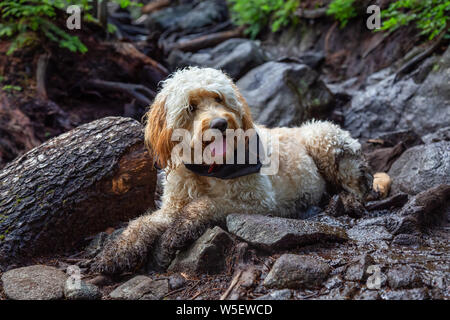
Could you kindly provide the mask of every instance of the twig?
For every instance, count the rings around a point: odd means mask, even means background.
[[[301,18],[311,19],[315,19],[323,17],[325,17],[328,9],[328,7],[324,7],[326,8],[310,9],[298,9],[295,13],[295,15]]]
[[[97,79],[92,79],[87,82],[87,84],[102,89],[119,91],[124,93],[135,99],[140,103],[144,105],[151,105],[151,100],[155,97],[156,93],[148,88],[142,85],[117,82],[106,81]]]
[[[36,88],[38,97],[44,100],[47,100],[48,98],[46,87],[46,76],[48,63],[50,58],[50,54],[46,53],[45,54],[41,54],[38,59],[37,65],[36,78]]]
[[[164,8],[170,5],[171,1],[172,0],[156,0],[150,2],[143,7],[142,8],[141,12],[144,14],[148,14],[159,10]]]
[[[243,272],[242,268],[241,270],[238,271],[236,275],[233,279],[229,287],[225,292],[220,298],[220,300],[226,300],[229,295],[237,284],[238,283],[241,276]]]
[[[194,52],[204,48],[212,47],[226,40],[237,37],[241,37],[244,27],[240,27],[232,30],[214,33],[196,38],[191,40],[185,41],[178,43],[176,43],[168,47],[167,50],[173,50],[177,49],[183,51],[187,51]]]

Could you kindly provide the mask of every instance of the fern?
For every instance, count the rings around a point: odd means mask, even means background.
[[[91,9],[90,0],[2,0],[0,4],[0,38],[4,38],[12,40],[9,48],[7,54],[10,55],[17,49],[44,41],[49,41],[56,42],[61,48],[65,48],[73,52],[85,53],[88,49],[80,40],[77,36],[72,36],[64,30],[58,27],[55,23],[56,15],[61,13],[65,14],[65,8],[70,5],[78,5],[82,8],[84,15],[84,19],[88,21],[97,21],[88,11]],[[134,3],[130,0],[116,0],[124,9]]]
[[[357,12],[355,8],[355,3],[354,5],[355,0],[334,0],[329,6],[327,11],[327,15],[332,15],[336,20],[340,22],[340,27],[343,28],[345,27],[350,19],[357,16]]]
[[[297,17],[295,17],[294,13],[299,6],[300,0],[230,0],[229,2],[231,7],[232,19],[238,25],[246,25],[246,32],[251,38],[255,38],[262,30],[265,26],[270,25],[272,32],[276,32],[281,28],[298,22]]]

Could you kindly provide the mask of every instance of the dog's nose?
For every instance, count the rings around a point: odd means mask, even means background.
[[[227,120],[223,118],[214,118],[210,123],[210,128],[213,129],[217,129],[223,132],[227,129],[227,124],[228,126]]]

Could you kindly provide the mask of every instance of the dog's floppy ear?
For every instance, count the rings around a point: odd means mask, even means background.
[[[238,88],[235,84],[233,84],[233,88],[237,97],[237,98],[240,103],[242,107],[243,113],[242,119],[243,123],[243,130],[253,129],[254,127],[250,109],[245,99],[240,92]]]
[[[166,116],[166,111],[164,107],[165,103],[165,98],[159,97],[157,96],[154,102],[145,116],[146,120],[145,131],[145,144],[147,148],[152,155],[154,160],[160,168],[163,168],[170,164],[171,151],[175,143],[171,140],[173,129],[167,127]]]

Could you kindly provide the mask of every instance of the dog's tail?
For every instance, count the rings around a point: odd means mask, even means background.
[[[338,126],[328,121],[311,121],[300,126],[300,136],[301,142],[315,162],[320,172],[328,182],[336,187],[341,188],[355,195],[360,199],[364,199],[370,192],[373,178],[368,169],[367,164],[361,152],[361,146],[359,142],[351,137],[349,132],[342,129]]]

